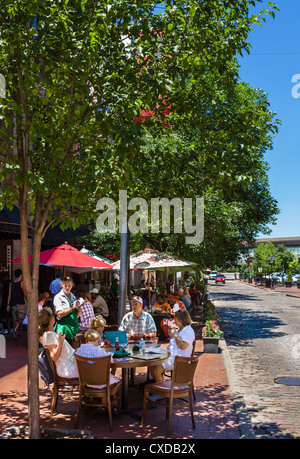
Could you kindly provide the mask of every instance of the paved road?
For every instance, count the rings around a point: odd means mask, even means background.
[[[268,436],[282,438],[300,438],[300,386],[293,386],[274,383],[274,378],[283,377],[300,377],[300,298],[293,298],[281,293],[270,292],[259,288],[232,280],[228,280],[225,285],[209,282],[210,297],[213,301],[222,320],[221,327],[224,331],[226,341],[244,400],[257,438],[264,438]]]

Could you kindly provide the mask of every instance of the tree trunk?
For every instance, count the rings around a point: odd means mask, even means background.
[[[38,349],[39,344],[38,329],[38,290],[39,268],[39,262],[41,243],[41,235],[35,232],[33,243],[31,265],[28,261],[28,235],[27,204],[26,199],[20,198],[20,205],[21,242],[21,262],[24,282],[26,287],[27,295],[27,311],[28,317],[27,340],[28,366],[27,380],[28,386],[28,405],[29,437],[32,439],[40,439],[39,410],[39,384],[38,361]]]
[[[39,399],[39,382],[38,359],[39,346],[38,325],[38,292],[39,270],[39,263],[42,237],[35,229],[32,252],[31,290],[28,295],[29,298],[28,303],[28,400],[29,430],[30,439],[36,439],[40,438],[40,422]]]

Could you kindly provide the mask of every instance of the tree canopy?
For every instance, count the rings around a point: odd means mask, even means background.
[[[249,97],[249,110],[233,112],[230,104],[226,102],[239,75],[233,59],[237,53],[248,52],[247,36],[253,24],[261,22],[265,14],[273,14],[275,7],[272,3],[269,10],[251,17],[248,7],[258,2],[243,0],[187,1],[179,0],[162,1],[163,11],[156,11],[157,2],[149,0],[135,0],[128,2],[117,0],[36,0],[20,1],[2,0],[0,14],[0,70],[5,79],[5,95],[0,100],[1,183],[0,206],[17,204],[20,208],[22,268],[28,296],[28,334],[30,421],[31,437],[38,437],[37,304],[40,247],[43,236],[50,223],[60,223],[62,228],[86,223],[88,218],[97,218],[96,200],[104,196],[115,197],[119,189],[126,189],[131,196],[138,192],[141,196],[170,195],[172,191],[192,192],[193,180],[201,185],[193,195],[218,193],[218,199],[224,200],[224,191],[232,179],[236,194],[240,194],[244,186],[249,195],[251,180],[240,161],[254,161],[251,151],[259,147],[259,137],[264,139],[264,147],[272,125],[267,112],[260,114]],[[187,162],[182,155],[178,162],[176,152],[169,147],[167,164],[163,143],[156,142],[155,156],[148,154],[149,140],[173,133],[178,137],[181,153],[190,155]],[[32,264],[28,264],[28,214],[34,222]],[[139,122],[141,110],[154,112],[148,122]],[[175,183],[168,190],[163,176],[157,179],[164,168],[168,173],[168,183]],[[188,167],[178,184],[178,164]],[[243,135],[241,140],[232,124],[242,123]],[[170,104],[172,109],[166,127],[166,109]],[[270,203],[265,184],[260,191]],[[222,128],[221,123],[227,117],[232,122]],[[246,212],[255,214],[256,208],[249,205]],[[143,178],[140,173],[141,164],[147,169]],[[259,194],[257,182],[252,204]],[[263,117],[266,116],[265,128],[260,132]],[[258,217],[257,225],[268,221]],[[246,129],[249,124],[254,127],[252,133]],[[227,154],[221,147],[227,143]],[[263,160],[256,156],[257,165]],[[237,98],[241,91],[232,94]]]

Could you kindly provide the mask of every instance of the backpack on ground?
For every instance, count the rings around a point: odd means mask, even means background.
[[[44,382],[46,386],[48,386],[54,382],[54,379],[53,372],[50,365],[45,349],[43,348],[38,357],[38,366],[41,378]]]

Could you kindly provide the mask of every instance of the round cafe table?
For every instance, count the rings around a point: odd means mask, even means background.
[[[139,343],[127,344],[126,351],[132,355],[125,357],[126,361],[119,360],[115,360],[111,365],[112,369],[122,368],[122,406],[123,412],[129,414],[138,419],[140,419],[140,416],[136,415],[133,411],[128,409],[128,396],[129,374],[129,370],[132,368],[145,367],[149,367],[161,364],[167,361],[171,354],[165,349],[165,353],[159,354],[155,354],[155,358],[148,359],[146,354],[145,358],[136,358],[131,356],[138,355],[140,353],[133,353],[132,350],[134,346],[135,346]],[[114,352],[116,348],[112,347],[108,347],[103,349],[107,352]],[[154,354],[149,354],[152,356]]]

